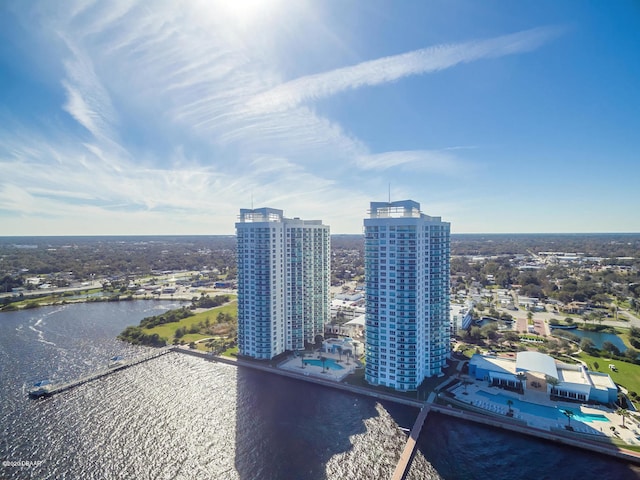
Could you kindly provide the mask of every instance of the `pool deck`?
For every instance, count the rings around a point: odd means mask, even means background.
[[[497,397],[495,402],[491,400],[491,395],[498,395],[520,401],[553,408],[569,409],[577,414],[581,413],[589,415],[603,415],[608,420],[601,420],[581,421],[577,418],[572,418],[570,424],[574,432],[595,438],[604,437],[619,439],[630,445],[640,445],[640,424],[629,418],[625,419],[625,428],[622,427],[622,417],[609,408],[602,406],[588,405],[558,401],[551,401],[546,393],[540,392],[526,392],[522,394],[490,386],[486,381],[477,381],[466,387],[460,385],[450,390],[457,400],[497,416],[506,416],[509,407]],[[512,408],[514,419],[519,420],[531,427],[551,431],[566,431],[565,426],[569,423],[565,416],[558,419],[551,419],[517,407],[517,402]],[[615,433],[611,430],[611,426],[615,427]]]
[[[333,380],[339,382],[355,371],[356,364],[353,358],[348,359],[343,355],[341,359],[338,354],[324,353],[320,354],[316,353],[311,354],[307,353],[303,360],[319,360],[321,356],[334,361],[343,368],[338,370],[335,370],[327,368],[323,369],[322,365],[313,365],[306,363],[303,368],[302,363],[303,359],[298,356],[290,357],[279,364],[277,368],[292,371],[307,376]]]

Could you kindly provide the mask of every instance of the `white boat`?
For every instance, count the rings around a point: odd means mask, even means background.
[[[119,367],[125,364],[126,362],[125,357],[121,356],[115,356],[110,359],[108,366],[110,368],[114,368]]]
[[[45,396],[49,395],[51,387],[53,386],[51,381],[47,380],[41,380],[43,381],[36,382],[28,391],[29,396],[34,397],[38,397]]]

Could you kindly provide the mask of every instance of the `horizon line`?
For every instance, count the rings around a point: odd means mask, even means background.
[[[59,238],[72,237],[84,237],[88,238],[103,237],[232,237],[237,235],[234,233],[218,234],[196,233],[179,233],[175,234],[169,233],[165,233],[123,234],[119,233],[109,234],[18,234],[12,235],[0,234],[0,239],[15,238],[36,238],[55,237]],[[587,232],[566,232],[450,232],[451,235],[544,235],[640,235],[640,232],[624,231],[605,231],[599,232],[595,231]],[[365,233],[329,233],[333,236],[363,236]]]

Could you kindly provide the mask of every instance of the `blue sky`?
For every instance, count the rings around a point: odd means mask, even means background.
[[[360,233],[369,202],[387,200],[389,184],[393,201],[409,198],[420,202],[424,212],[451,222],[453,233],[596,232],[640,232],[640,3],[632,1],[435,1],[254,0],[29,2],[8,0],[0,8],[0,235],[197,234],[231,234],[240,208],[268,206],[285,210],[286,216],[325,220],[334,233]]]

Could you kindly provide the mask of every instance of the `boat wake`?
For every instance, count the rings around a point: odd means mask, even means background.
[[[54,346],[56,346],[56,344],[52,342],[48,341],[44,339],[44,332],[35,328],[35,326],[29,326],[29,329],[37,333],[37,341],[46,344]],[[38,324],[37,322],[36,325]]]

